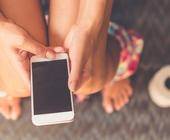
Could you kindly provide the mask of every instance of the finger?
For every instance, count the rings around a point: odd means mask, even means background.
[[[24,50],[19,50],[18,55],[19,53],[19,57],[21,60],[25,60],[28,56],[28,52]]]
[[[70,37],[66,39],[64,47],[69,48],[69,55],[71,62],[71,71],[69,77],[69,86],[70,90],[74,91],[78,89],[79,87],[80,82],[84,67],[88,59],[90,54],[87,54],[87,52],[91,52],[87,49],[91,49],[91,46],[87,46],[88,38],[89,38],[86,34],[82,34],[78,31],[77,30],[73,33],[74,32],[71,32],[67,35]],[[77,34],[77,38],[73,35]]]
[[[66,48],[72,48],[70,49],[69,50],[69,54],[71,62],[71,70],[69,78],[69,86],[70,90],[74,91],[78,89],[79,85],[78,85],[80,81],[82,73],[83,73],[84,66],[86,62],[88,57],[90,56],[86,54],[87,50],[84,48],[88,48],[86,46],[87,38],[83,35],[81,36],[79,36],[78,40],[77,38],[73,36],[69,42],[70,43],[65,45],[67,45],[67,47]],[[70,46],[68,47],[68,44]]]
[[[61,47],[54,47],[53,50],[57,53],[62,53],[66,52],[65,48]]]
[[[31,84],[27,85],[29,88],[22,90],[17,90],[16,93],[18,93],[12,96],[18,98],[19,98],[23,97],[21,98],[29,97],[30,95],[30,85]]]
[[[80,81],[81,77],[83,73],[83,68],[84,64],[83,59],[83,53],[80,52],[80,53],[77,51],[75,51],[75,56],[72,56],[71,54],[71,69],[69,77],[69,87],[71,91],[76,91],[78,89],[79,85],[78,85]]]
[[[30,95],[30,83],[29,79],[25,80],[27,79],[24,79],[25,83],[23,83],[24,85],[24,87],[19,89],[15,89],[15,91],[13,90],[7,90],[8,95],[13,97],[14,98],[23,98],[31,96]]]
[[[56,54],[51,48],[46,47],[37,41],[34,40],[30,37],[29,37],[25,39],[23,45],[17,46],[19,49],[24,50],[38,56],[50,58],[55,58]]]

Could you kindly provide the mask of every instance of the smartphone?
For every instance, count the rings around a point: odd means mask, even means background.
[[[74,117],[73,99],[72,94],[68,87],[69,64],[68,55],[65,53],[60,53],[62,54],[57,54],[56,59],[50,60],[51,59],[42,58],[35,56],[34,55],[31,59],[31,100],[32,116],[32,120],[33,124],[38,126],[43,125],[57,124],[61,123],[65,123],[73,121]]]

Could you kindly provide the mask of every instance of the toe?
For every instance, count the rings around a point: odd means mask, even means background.
[[[128,101],[127,95],[126,97],[125,94],[122,92],[120,93],[119,94],[115,100],[115,107],[117,111],[121,109]]]
[[[110,97],[105,95],[103,95],[103,107],[105,111],[109,114],[113,112],[114,109],[113,108],[112,102]]]
[[[127,104],[129,101],[129,97],[128,97],[126,92],[123,92],[122,95],[124,100],[124,104]]]
[[[120,102],[119,106],[119,110],[125,105],[124,98],[123,99],[123,94],[121,93],[119,97],[119,102]]]
[[[129,94],[128,96],[127,90],[122,90],[122,98],[125,105],[129,100]]]
[[[11,110],[11,119],[13,120],[17,120],[21,114],[21,107],[17,105],[15,106],[13,106]]]
[[[21,114],[21,109],[20,105],[14,105],[13,107],[12,105],[11,112],[11,119],[13,120],[17,120]]]
[[[114,100],[114,104],[115,108],[117,111],[120,110],[122,102],[122,100],[119,94],[117,97],[112,100]]]
[[[133,93],[132,87],[129,85],[128,84],[125,88],[128,95],[131,96],[132,96],[132,91]]]
[[[10,108],[8,104],[6,103],[4,103],[0,105],[0,112],[6,119],[10,119]]]

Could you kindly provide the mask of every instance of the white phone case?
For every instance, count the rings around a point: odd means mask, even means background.
[[[53,61],[49,59],[37,57],[35,56],[34,55],[31,59],[31,61],[30,65],[31,69],[30,68],[31,72],[31,100],[32,116],[32,120],[33,124],[37,126],[46,125],[57,124],[61,123],[65,123],[72,122],[74,118],[74,114],[73,99],[71,91],[70,93],[71,97],[72,111],[53,113],[46,114],[34,115],[34,109],[33,104],[34,106],[33,100],[34,96],[33,98],[33,87],[32,78],[33,80],[32,73],[32,63],[38,62]],[[56,59],[53,59],[53,60],[57,60],[66,59],[67,61],[68,74],[70,72],[69,69],[69,64],[68,55],[65,53],[60,53],[62,54],[57,54]]]

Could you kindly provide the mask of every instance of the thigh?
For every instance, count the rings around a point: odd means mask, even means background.
[[[0,0],[0,8],[4,15],[8,18],[12,20],[18,25],[22,27],[35,39],[40,42],[44,44],[47,44],[46,33],[45,21],[44,18],[39,0]]]
[[[64,39],[65,41],[66,36],[70,29],[73,24],[75,24],[76,21],[79,8],[79,1],[81,0],[50,0],[49,20],[49,37],[50,45],[54,46],[55,45],[63,45]]]

